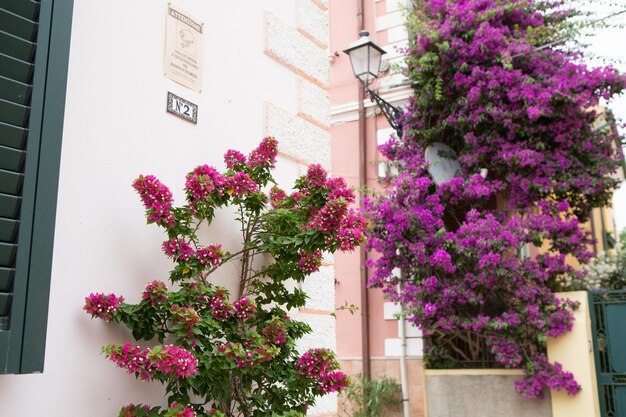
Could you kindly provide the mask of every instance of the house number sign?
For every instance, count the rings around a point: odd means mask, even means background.
[[[178,96],[168,91],[167,98],[167,112],[172,114],[183,119],[191,122],[197,124],[198,109],[198,105],[193,103]]]

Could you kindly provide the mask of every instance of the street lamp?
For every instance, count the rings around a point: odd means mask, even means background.
[[[344,51],[350,58],[353,71],[355,76],[361,83],[364,91],[380,108],[384,116],[396,133],[400,140],[403,136],[403,128],[399,122],[402,111],[399,107],[395,107],[383,99],[367,86],[379,75],[382,57],[386,52],[369,38],[367,31],[361,31],[357,40],[353,42]],[[369,332],[367,281],[367,254],[363,246],[361,246],[360,258],[361,266],[361,302],[363,346],[363,372],[364,378],[369,379],[370,367]],[[365,132],[365,115],[362,97],[359,92],[359,182],[361,187],[365,188],[367,182],[365,163],[366,159]],[[409,415],[406,376],[405,351],[400,360],[401,364],[403,413],[405,417]],[[363,209],[363,197],[359,201]],[[407,343],[403,340],[403,346]],[[402,337],[404,333],[400,332]]]
[[[402,112],[400,108],[392,105],[383,99],[368,87],[371,82],[379,75],[382,56],[386,52],[369,38],[369,32],[362,30],[359,34],[360,38],[350,44],[348,48],[344,51],[349,57],[355,77],[360,81],[364,89],[372,100],[376,102],[380,109],[392,128],[396,131],[398,138],[402,138],[403,132],[402,126],[398,122]]]

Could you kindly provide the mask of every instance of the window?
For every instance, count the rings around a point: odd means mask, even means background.
[[[0,373],[27,373],[43,371],[48,304],[61,144],[72,11],[72,0],[0,0]]]

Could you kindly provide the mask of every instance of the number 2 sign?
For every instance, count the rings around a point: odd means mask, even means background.
[[[198,105],[190,102],[168,91],[167,100],[167,112],[168,112],[183,119],[191,122],[197,124],[198,109]]]

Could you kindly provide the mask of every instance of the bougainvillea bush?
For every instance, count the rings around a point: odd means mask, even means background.
[[[565,288],[564,282],[577,282],[585,275],[571,266],[574,259],[584,264],[590,257],[588,246],[592,238],[580,227],[592,207],[606,204],[617,182],[611,175],[618,165],[615,131],[594,130],[599,102],[621,92],[626,79],[611,67],[591,68],[582,63],[582,55],[571,35],[577,34],[576,12],[567,9],[567,2],[559,0],[419,0],[409,12],[409,27],[413,34],[406,60],[410,77],[417,87],[402,120],[405,137],[395,138],[380,149],[400,170],[392,192],[370,198],[366,209],[374,227],[368,246],[379,254],[369,262],[373,270],[370,285],[383,288],[389,298],[404,305],[408,318],[422,329],[429,342],[425,356],[428,367],[481,366],[488,364],[527,370],[515,388],[525,397],[541,398],[546,388],[575,394],[581,389],[571,373],[546,359],[546,338],[559,336],[572,329],[574,305],[552,294]],[[437,141],[451,146],[463,171],[440,185],[433,184],[425,157],[426,148]],[[400,267],[404,280],[393,270]]]
[[[247,156],[232,149],[225,154],[226,172],[221,172],[207,165],[198,166],[187,175],[185,184],[186,202],[174,207],[172,192],[153,175],[139,176],[133,184],[145,207],[148,222],[161,227],[167,235],[161,249],[175,264],[167,283],[158,280],[148,281],[139,304],[127,304],[120,295],[95,293],[86,297],[85,312],[108,322],[120,322],[128,328],[136,341],[102,348],[106,357],[141,380],[161,382],[166,388],[169,406],[165,408],[131,404],[121,409],[120,416],[290,416],[302,415],[318,396],[343,389],[348,382],[332,352],[324,348],[310,350],[299,356],[295,342],[311,330],[307,324],[290,319],[288,310],[304,306],[306,294],[291,283],[300,282],[319,268],[324,252],[349,251],[364,241],[366,220],[348,209],[355,197],[342,178],[332,178],[318,165],[310,166],[306,175],[296,180],[293,193],[289,194],[274,185],[266,194],[265,189],[274,183],[271,173],[277,154],[277,141],[269,137]],[[235,206],[242,237],[242,250],[229,254],[217,243],[200,242],[198,229],[212,223],[217,210],[226,206]],[[232,279],[240,284],[235,295],[211,283],[212,276],[226,262],[240,262],[240,275]]]

